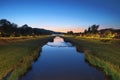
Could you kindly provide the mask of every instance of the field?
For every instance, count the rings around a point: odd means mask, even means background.
[[[24,75],[31,66],[32,62],[39,56],[39,52],[40,52],[42,46],[47,42],[53,39],[51,38],[53,37],[46,36],[42,36],[40,37],[23,37],[13,38],[0,38],[0,80],[6,77],[6,75],[10,74],[11,75],[9,79],[10,80],[18,80],[20,76]],[[111,76],[112,80],[120,80],[120,40],[118,39],[109,39],[89,38],[85,38],[77,36],[66,36],[64,37],[65,41],[69,41],[73,43],[77,48],[78,51],[84,51],[86,60],[91,64],[94,66],[101,68],[106,74]]]
[[[11,73],[11,75],[9,79],[10,80],[18,80],[18,78],[26,72],[27,72],[27,69],[30,68],[31,65],[33,60],[34,60],[39,56],[39,52],[41,48],[43,45],[44,44],[50,40],[52,40],[52,38],[47,36],[40,36],[42,37],[37,37],[31,38],[33,37],[28,38],[24,37],[25,38],[0,38],[0,80],[4,78],[6,78],[4,77],[10,73]]]
[[[102,68],[107,75],[111,75],[112,79],[113,80],[120,80],[120,40],[114,39],[101,39],[87,38],[72,36],[66,36],[65,39],[66,41],[70,41],[77,46],[78,51],[84,51],[86,60],[91,64],[100,68]]]

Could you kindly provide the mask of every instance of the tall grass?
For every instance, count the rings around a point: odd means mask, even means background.
[[[24,74],[31,65],[32,61],[36,59],[38,57],[40,49],[41,49],[40,46],[41,46],[49,40],[52,39],[47,36],[41,36],[43,37],[34,38],[16,39],[12,38],[14,39],[5,39],[0,40],[2,43],[0,45],[0,80],[4,78],[8,73],[12,71],[12,74],[9,80],[18,80],[19,77]],[[3,43],[5,44],[2,44]]]
[[[77,46],[78,50],[83,49],[85,53],[85,57],[89,62],[90,63],[95,66],[97,66],[101,68],[103,68],[104,72],[108,75],[111,75],[113,80],[120,80],[120,40],[106,39],[98,39],[100,38],[96,39],[97,38],[93,39],[95,38],[90,39],[92,38],[88,38],[76,37],[70,36],[65,38],[69,40],[72,42]]]

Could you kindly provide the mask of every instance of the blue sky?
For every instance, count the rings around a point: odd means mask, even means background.
[[[43,28],[58,31],[66,31],[70,30],[77,31],[77,32],[82,31],[87,28],[91,25],[93,24],[97,24],[100,25],[100,28],[109,28],[107,27],[116,28],[120,28],[120,0],[0,0],[0,19],[2,19],[4,18],[19,25],[20,26],[24,24],[28,24],[29,26],[34,27]]]

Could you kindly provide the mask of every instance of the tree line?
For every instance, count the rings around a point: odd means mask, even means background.
[[[82,32],[78,33],[74,33],[73,31],[68,31],[67,34],[73,35],[77,35],[83,37],[96,38],[120,38],[120,29],[111,29],[113,28],[102,29],[98,30],[100,26],[95,24],[93,25],[88,27],[88,29],[85,29],[84,32],[80,33]]]
[[[111,29],[113,28],[102,29],[98,30],[99,26],[100,25],[94,25],[96,24],[93,25],[87,28],[89,29],[84,31],[85,36],[89,37],[93,37],[106,38],[120,38],[120,29]]]
[[[29,26],[26,24],[25,24],[21,26],[16,25],[18,24],[12,23],[6,19],[1,19],[0,22],[0,37],[12,37],[27,36],[34,36],[38,35],[36,36],[43,35],[56,33],[60,33],[61,32],[56,32],[48,30],[37,28],[33,28]],[[91,37],[106,38],[120,38],[120,29],[113,29],[111,28],[98,30],[100,26],[95,24],[93,25],[88,27],[88,29],[84,29],[86,30],[82,33],[81,32],[79,33],[75,33],[72,31],[68,31],[67,34],[76,35],[82,36],[85,37]]]
[[[23,25],[19,27],[17,24],[13,23],[12,23],[9,21],[5,19],[1,19],[0,22],[0,37],[8,37],[13,36],[14,37],[25,36],[29,36],[42,35],[55,33],[53,31],[42,29],[37,28],[33,28],[29,26],[26,24]]]

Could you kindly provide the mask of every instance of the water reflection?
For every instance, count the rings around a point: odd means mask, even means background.
[[[54,42],[48,42],[47,44],[48,46],[57,47],[71,47],[72,45],[72,44],[68,42],[64,42],[63,38],[57,37],[55,37],[54,40]]]
[[[107,80],[101,71],[99,71],[95,68],[90,66],[85,62],[84,58],[84,54],[82,53],[80,53],[76,51],[76,47],[72,46],[73,47],[69,47],[67,43],[65,43],[63,39],[59,37],[57,37],[55,38],[53,43],[49,43],[46,45],[42,47],[42,52],[40,53],[41,55],[36,62],[34,62],[32,66],[32,70],[27,73],[26,75],[21,78],[21,80]],[[62,47],[55,47],[57,46],[61,46],[62,43]],[[53,45],[54,47],[49,46],[49,45]],[[63,45],[65,46],[67,47],[63,47]]]

